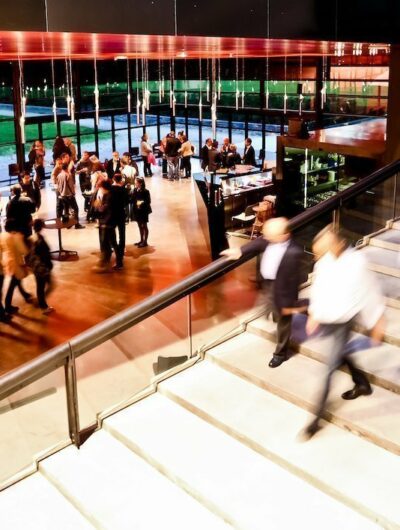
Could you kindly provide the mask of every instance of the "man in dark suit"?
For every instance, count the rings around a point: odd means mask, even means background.
[[[246,138],[245,143],[245,149],[243,159],[243,164],[247,165],[256,166],[255,153],[254,147],[252,146],[252,142],[251,138]]]
[[[201,152],[201,168],[202,168],[204,172],[208,166],[209,160],[209,151],[211,150],[213,142],[211,138],[207,138],[204,146],[202,147]]]
[[[267,318],[271,313],[277,324],[277,345],[269,366],[273,368],[277,367],[289,358],[289,343],[291,332],[292,314],[306,310],[306,307],[299,307],[298,293],[301,280],[301,261],[303,254],[303,249],[292,240],[289,228],[289,221],[285,218],[274,218],[266,222],[263,229],[263,236],[252,241],[240,248],[226,250],[221,253],[231,259],[238,259],[242,256],[253,254],[263,253],[261,260],[260,271],[265,283],[267,299]]]
[[[106,171],[109,179],[112,180],[115,174],[119,174],[121,169],[119,153],[115,151],[112,155],[112,159],[111,159],[107,162]]]

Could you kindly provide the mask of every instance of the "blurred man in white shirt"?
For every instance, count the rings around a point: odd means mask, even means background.
[[[345,347],[349,340],[353,325],[356,320],[369,330],[373,330],[371,336],[380,341],[383,325],[384,302],[377,283],[368,267],[367,263],[360,252],[348,247],[345,239],[333,230],[333,226],[328,226],[315,237],[313,244],[313,251],[318,261],[315,265],[310,295],[309,316],[306,327],[307,334],[312,334],[320,327],[327,337],[329,354],[327,376],[315,419],[304,431],[304,438],[311,438],[320,428],[320,422],[329,392],[332,375],[343,364],[348,365],[355,387],[341,395],[343,399],[350,400],[372,393],[372,389],[365,375],[353,364]]]

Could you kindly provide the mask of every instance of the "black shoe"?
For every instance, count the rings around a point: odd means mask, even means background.
[[[341,397],[345,400],[353,400],[363,395],[371,395],[373,391],[372,387],[370,385],[366,386],[362,385],[355,385],[353,389],[350,390],[343,393]]]
[[[19,307],[10,305],[12,306],[9,306],[5,307],[5,312],[9,314],[13,314],[18,312],[19,311]]]
[[[142,242],[138,244],[138,248],[143,248],[148,246],[147,242]]]
[[[7,323],[11,321],[11,315],[6,313],[0,315],[0,322]]]
[[[79,223],[76,223],[78,224],[75,224],[75,229],[84,229],[87,228]]]
[[[139,246],[141,245],[142,241],[140,241],[135,243],[134,242],[134,246],[140,247]]]
[[[270,361],[269,363],[269,367],[274,368],[279,366],[284,362],[288,359],[287,358],[286,356],[279,355],[281,356],[274,355]]]
[[[29,304],[33,303],[33,299],[32,295],[28,294],[24,297],[25,302]]]
[[[124,270],[123,269],[123,265],[121,264],[117,264],[113,266],[113,270],[116,271]]]

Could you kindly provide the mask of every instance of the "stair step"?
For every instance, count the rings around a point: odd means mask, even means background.
[[[392,224],[392,229],[396,230],[400,230],[400,220],[396,221]]]
[[[382,524],[389,526],[400,523],[400,507],[397,501],[400,484],[400,463],[398,457],[331,424],[326,424],[320,433],[307,443],[299,443],[297,435],[310,420],[311,416],[304,410],[236,376],[212,363],[205,361],[190,370],[162,383],[159,388],[162,393],[255,450],[293,472],[324,491]],[[359,471],[367,466],[368,479]]]
[[[388,337],[392,339],[393,344],[385,342],[378,346],[371,347],[371,340],[363,334],[353,333],[348,347],[353,351],[352,357],[356,363],[367,375],[371,382],[386,389],[400,394],[400,347],[396,345],[399,343],[399,327],[398,310],[387,308],[386,313],[387,322],[386,333]],[[312,337],[307,337],[305,330],[306,317],[302,315],[294,315],[292,326],[292,340],[300,353],[323,363],[327,363],[327,355],[325,351],[325,344],[326,338],[320,336]],[[276,324],[263,316],[248,324],[247,331],[269,340],[276,341]]]
[[[296,355],[277,369],[269,369],[267,361],[272,355],[276,345],[272,342],[249,333],[243,333],[237,337],[207,352],[207,357],[234,373],[287,400],[310,411],[315,410],[326,374],[326,366],[322,363],[300,354]],[[338,371],[334,377],[326,416],[332,423],[351,431],[400,456],[400,423],[392,420],[397,417],[400,408],[400,395],[376,386],[372,395],[352,401],[341,400],[341,394],[354,386],[348,374]]]
[[[239,530],[263,530],[267,527],[279,530],[286,530],[293,527],[321,530],[342,528],[345,520],[348,528],[366,530],[372,523],[257,453],[167,398],[158,393],[104,421],[105,428],[133,450],[139,453],[203,502]],[[223,393],[219,393],[218,400],[225,400]]]
[[[1,530],[51,530],[93,530],[94,528],[56,488],[39,473],[35,473],[9,488],[1,492],[0,496]]]
[[[389,229],[375,236],[368,241],[370,245],[390,250],[395,251],[400,251],[400,230],[393,229]],[[400,261],[399,264],[400,267]]]
[[[374,271],[400,278],[400,264],[398,252],[369,245],[358,250],[363,253],[369,263],[369,268]]]
[[[386,298],[386,305],[392,307],[400,309],[400,278],[382,273],[376,272],[375,271],[375,275],[379,282],[381,286],[382,292]]]
[[[98,431],[78,450],[72,446],[41,463],[40,469],[86,517],[92,521],[97,528],[113,530],[154,530],[159,528],[188,530],[187,528],[225,530],[230,528],[225,522],[219,519],[134,453],[105,431]]]

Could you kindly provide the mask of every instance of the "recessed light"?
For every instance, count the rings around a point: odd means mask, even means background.
[[[114,60],[126,60],[129,58],[126,56],[122,55],[118,55],[114,57]]]

